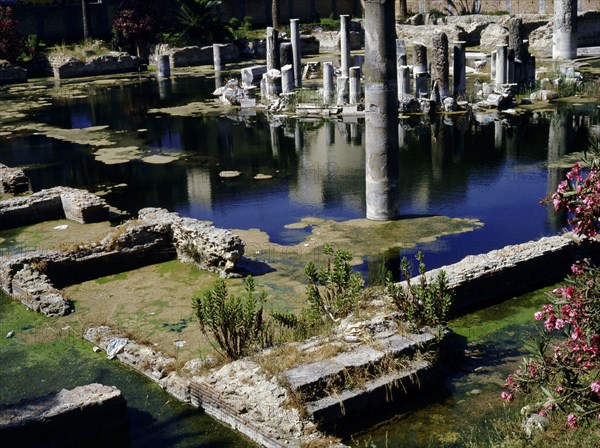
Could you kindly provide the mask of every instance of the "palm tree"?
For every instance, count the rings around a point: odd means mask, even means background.
[[[279,11],[280,1],[278,0],[272,0],[272,22],[274,30],[279,28]]]
[[[83,35],[85,41],[89,38],[89,19],[88,4],[88,0],[81,0],[82,13],[83,27]]]

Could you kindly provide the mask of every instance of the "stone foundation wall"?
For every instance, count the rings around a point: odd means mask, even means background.
[[[46,221],[66,218],[81,223],[99,222],[108,220],[109,216],[108,206],[104,200],[95,195],[84,190],[75,189],[66,187],[56,187],[40,191],[27,196],[11,198],[0,202],[0,229],[5,229],[24,226]]]
[[[554,0],[478,0],[481,6],[480,13],[484,14],[493,12],[504,11],[511,14],[543,14],[552,15],[554,11]],[[446,10],[447,0],[407,0],[407,8],[410,13],[427,12],[434,10],[443,12]],[[596,0],[578,0],[580,6],[579,11],[598,10],[600,6]],[[397,14],[400,14],[399,1],[396,5]],[[468,3],[473,3],[473,0]]]
[[[109,74],[133,72],[138,72],[140,65],[140,60],[137,56],[132,56],[126,53],[111,52],[110,54],[89,58],[85,61],[72,57],[58,57],[50,58],[53,74],[56,79],[64,79],[95,76]]]
[[[202,269],[217,273],[224,277],[236,277],[235,267],[244,252],[244,243],[239,237],[227,230],[217,228],[190,218],[180,218],[178,214],[161,209],[142,209],[139,220],[133,220],[119,226],[100,241],[61,251],[34,251],[0,258],[0,289],[33,310],[49,316],[60,316],[72,312],[70,301],[58,290],[64,286],[178,258],[185,262],[192,262]]]
[[[540,238],[540,240],[509,246],[480,255],[469,256],[457,263],[427,272],[428,277],[434,278],[441,269],[445,271],[451,288],[455,291],[456,297],[453,312],[461,312],[474,307],[480,307],[526,293],[560,281],[569,273],[571,265],[576,261],[588,258],[597,263],[600,256],[600,242],[593,240],[579,240],[572,234]]]
[[[92,442],[95,447],[101,442],[108,446],[122,446],[123,442],[128,440],[127,405],[120,391],[114,387],[94,383],[69,390],[64,389],[39,398],[24,400],[16,404],[0,406],[0,436],[3,446],[15,446],[30,447],[85,446]]]

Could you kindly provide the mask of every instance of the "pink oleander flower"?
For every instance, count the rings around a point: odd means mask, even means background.
[[[553,315],[550,315],[546,321],[545,320],[544,325],[547,331],[553,331],[555,327],[555,319]]]
[[[534,313],[534,316],[535,320],[540,321],[543,317],[543,313],[541,311],[537,311],[539,312]]]
[[[567,417],[567,425],[571,428],[576,428],[579,426],[577,421],[578,419],[576,415],[571,413]]]
[[[564,320],[559,318],[559,319],[556,320],[555,324],[555,328],[556,330],[560,330],[565,327],[565,322]]]
[[[594,381],[590,386],[591,390],[596,393],[600,393],[600,381]]]
[[[571,270],[574,275],[582,275],[584,271],[583,270],[581,266],[577,263],[576,263],[571,266]]]
[[[559,384],[556,388],[555,386],[555,392],[558,394],[562,394],[564,392],[564,388],[560,385]]]
[[[514,398],[513,395],[504,391],[500,394],[500,395],[502,399],[508,401],[508,402],[512,402]]]

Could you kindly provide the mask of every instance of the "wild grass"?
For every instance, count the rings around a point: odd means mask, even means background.
[[[111,51],[107,43],[101,40],[87,40],[81,43],[72,45],[68,45],[63,42],[62,44],[52,47],[49,51],[49,57],[73,57],[82,60],[86,60],[87,58],[107,54]]]

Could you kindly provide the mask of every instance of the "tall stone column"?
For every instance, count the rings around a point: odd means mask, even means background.
[[[341,70],[342,76],[349,77],[350,61],[349,27],[350,17],[349,15],[340,15],[340,44]]]
[[[302,78],[301,55],[300,40],[299,27],[298,25],[299,19],[290,19],[290,37],[292,45],[293,60],[294,74],[294,81],[296,87],[302,87]]]
[[[349,104],[357,104],[361,102],[361,84],[360,80],[361,72],[360,67],[351,67],[349,70]]]
[[[221,58],[221,45],[219,44],[213,44],[213,60],[214,70],[219,71],[224,69]]]
[[[407,65],[407,56],[405,42],[403,39],[396,39],[396,49],[397,67],[404,65]]]
[[[508,53],[506,44],[501,44],[496,46],[496,76],[495,78],[496,84],[507,84],[507,75]]]
[[[507,54],[507,69],[506,77],[507,83],[514,83],[515,81],[515,53],[514,49],[508,49]]]
[[[448,48],[448,39],[446,34],[438,30],[436,30],[433,35],[433,44],[431,76],[432,85],[436,84],[439,91],[440,101],[442,101],[450,95],[449,88],[449,71]]]
[[[453,43],[453,93],[455,97],[460,96],[464,96],[466,92],[466,56],[465,49],[466,41],[458,41]]]
[[[429,93],[429,89],[427,76],[427,72],[419,72],[415,74],[415,97],[418,99],[427,97]]]
[[[522,61],[525,59],[525,55],[526,51],[523,41],[522,19],[519,17],[512,17],[508,23],[508,29],[509,33],[508,38],[508,50],[513,49],[515,52],[515,59]]]
[[[417,42],[413,42],[413,71],[415,78],[417,73],[427,73],[428,69],[427,58],[427,48],[424,44]]]
[[[398,99],[402,100],[404,96],[410,94],[410,70],[407,65],[397,66],[398,73],[397,71],[398,81]]]
[[[338,105],[349,104],[349,78],[344,76],[338,76],[336,80],[337,82],[337,101]]]
[[[282,93],[291,93],[294,88],[294,83],[293,66],[290,64],[281,67],[281,73]]]
[[[577,55],[577,0],[554,0],[553,44],[553,59],[575,59]]]
[[[334,70],[332,62],[323,62],[323,94],[325,102],[328,103],[330,102],[335,88],[334,85]]]
[[[364,0],[365,16],[365,100],[366,206],[366,215],[369,220],[388,220],[398,218],[398,114],[396,61],[395,0]]]
[[[163,79],[171,77],[170,76],[170,59],[169,55],[160,55],[158,56],[157,67],[157,75],[159,79]]]
[[[282,67],[289,64],[293,66],[293,53],[292,44],[289,42],[285,42],[280,44],[280,66]]]
[[[280,49],[279,34],[278,30],[272,27],[267,27],[266,32],[266,61],[267,69],[270,70],[275,69],[280,70],[281,66],[280,55]]]

